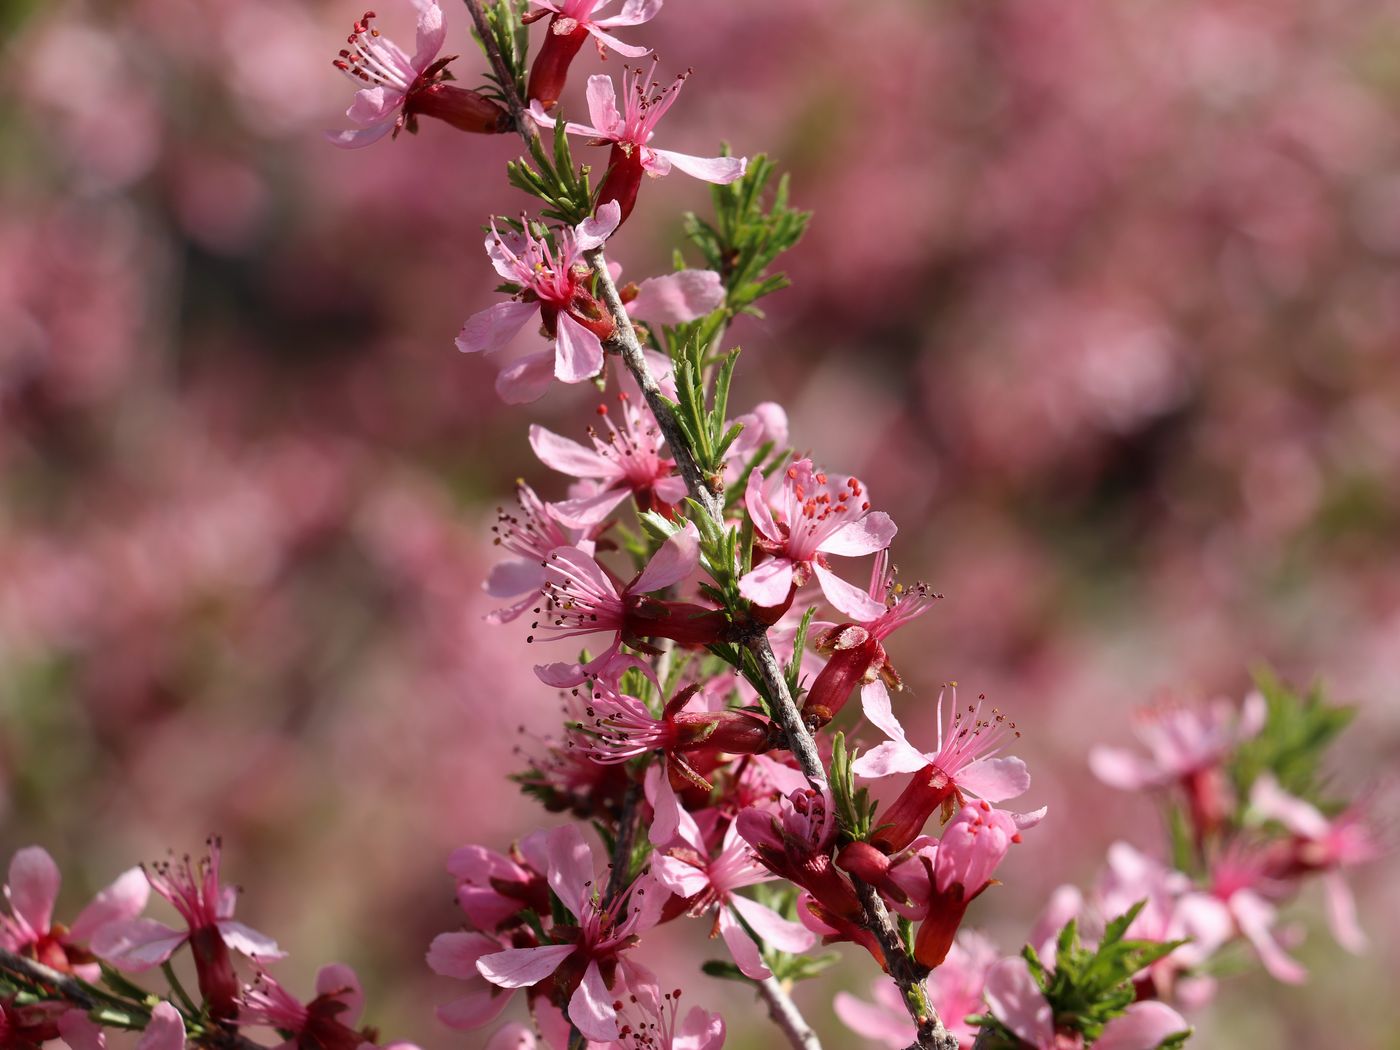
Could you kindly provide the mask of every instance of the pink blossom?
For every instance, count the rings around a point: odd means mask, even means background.
[[[872,512],[863,485],[854,477],[835,479],[815,470],[810,459],[801,459],[767,482],[757,468],[749,474],[745,497],[747,510],[756,530],[755,548],[769,555],[739,581],[740,594],[762,608],[784,606],[795,588],[804,585],[814,573],[827,599],[840,608],[858,599],[859,591],[836,576],[826,565],[826,556],[860,557],[888,548],[898,529],[885,512]],[[858,607],[876,615],[873,601],[868,599]]]
[[[568,66],[588,36],[594,37],[600,58],[606,58],[606,48],[628,57],[640,57],[649,53],[651,49],[622,42],[604,30],[641,24],[654,18],[662,6],[662,0],[626,0],[619,14],[595,19],[598,9],[610,5],[610,0],[531,0],[531,5],[537,9],[522,19],[528,23],[552,13],[548,34],[532,66],[527,89],[528,98],[539,102],[547,109],[552,107],[559,97],[565,82]]]
[[[985,994],[992,1015],[1009,1029],[1025,1044],[1035,1050],[1055,1050],[1064,1044],[1057,1041],[1052,1010],[1024,959],[1013,957],[1001,960],[990,968],[986,977]],[[1093,1045],[1100,1050],[1154,1050],[1169,1036],[1190,1030],[1190,1026],[1180,1014],[1165,1004],[1157,1001],[1142,1001],[1131,1004],[1124,1013],[1108,1022]]]
[[[137,1041],[135,1050],[184,1050],[186,1031],[182,1015],[172,1004],[166,1001],[160,1001],[153,1009],[147,1026]]]
[[[261,973],[252,985],[244,989],[240,999],[239,1025],[267,1025],[288,1034],[288,1038],[276,1050],[356,1050],[371,1040],[351,1027],[362,1013],[364,998],[358,977],[348,965],[336,963],[324,966],[318,971],[315,984],[316,996],[305,1005],[265,972]]]
[[[503,989],[485,979],[477,968],[477,960],[499,953],[504,946],[493,937],[477,932],[447,932],[434,937],[427,954],[428,965],[436,973],[466,982],[466,989],[458,998],[436,1008],[436,1015],[442,1023],[454,1029],[469,1030],[484,1026],[497,1018],[512,998],[514,989]]]
[[[890,739],[857,758],[851,767],[857,775],[871,780],[902,773],[913,773],[917,776],[882,815],[882,822],[891,825],[877,832],[871,841],[892,852],[904,848],[920,833],[927,819],[942,806],[946,815],[967,796],[998,802],[1024,794],[1031,782],[1025,763],[1018,756],[996,757],[1011,736],[1019,736],[1015,724],[993,708],[987,719],[982,718],[983,698],[963,711],[957,709],[956,687],[951,687],[953,714],[946,728],[943,715],[944,691],[940,691],[937,711],[938,735],[934,751],[923,753],[909,743],[903,729],[893,713],[888,690],[878,679],[862,689],[862,704],[866,717]]]
[[[687,913],[694,917],[714,913],[711,936],[722,936],[741,972],[759,981],[772,975],[763,962],[757,945],[741,925],[740,919],[764,941],[785,952],[800,953],[812,948],[816,938],[798,923],[783,918],[770,907],[736,893],[737,889],[769,880],[774,876],[758,862],[734,823],[728,828],[718,853],[712,857],[693,822],[680,828],[681,842],[655,854],[652,867],[658,882],[688,902]]]
[[[575,825],[565,825],[551,832],[544,846],[549,860],[548,880],[551,888],[575,918],[571,941],[524,948],[512,948],[478,957],[475,969],[492,984],[509,989],[533,986],[555,975],[569,959],[568,977],[560,993],[569,996],[568,1017],[586,1037],[601,1042],[620,1038],[614,1001],[619,997],[609,989],[619,980],[634,989],[647,978],[645,973],[623,954],[636,943],[637,935],[656,925],[668,893],[646,872],[613,898],[605,898],[600,889],[607,880],[598,878],[591,849]]]
[[[604,202],[594,216],[570,230],[556,230],[554,248],[526,223],[522,233],[500,232],[493,223],[484,245],[497,273],[518,288],[515,297],[478,312],[467,320],[456,339],[456,348],[465,353],[500,351],[529,321],[538,318],[555,349],[529,355],[500,371],[496,390],[511,404],[532,401],[543,395],[552,377],[566,383],[579,383],[600,373],[604,360],[602,341],[612,336],[614,324],[606,308],[589,292],[584,252],[602,245],[620,222],[618,207]]]
[[[152,888],[169,901],[185,921],[186,929],[180,931],[150,918],[134,918],[107,923],[93,937],[93,953],[128,970],[141,971],[165,962],[175,951],[188,942],[191,947],[201,991],[214,1016],[231,1017],[236,1012],[235,999],[240,989],[229,954],[231,949],[257,960],[271,960],[283,957],[274,940],[233,919],[237,888],[220,884],[221,843],[217,837],[208,840],[208,853],[196,867],[187,854],[178,865],[162,861],[145,872]]]
[[[629,496],[635,499],[639,511],[655,510],[671,516],[674,506],[686,495],[685,481],[675,474],[675,461],[660,454],[665,440],[649,410],[623,393],[619,395],[619,411],[612,413],[605,404],[597,408],[604,434],[592,427],[588,428],[592,449],[536,425],[530,427],[530,444],[539,460],[556,471],[593,483],[589,494],[551,505],[554,516],[563,524],[582,529],[599,525]]]
[[[1110,786],[1125,790],[1140,790],[1180,783],[1186,792],[1198,835],[1221,825],[1234,799],[1220,767],[1225,758],[1236,745],[1258,734],[1267,718],[1267,705],[1261,694],[1251,693],[1239,710],[1225,698],[1202,704],[1164,704],[1140,711],[1133,728],[1150,753],[1145,757],[1123,748],[1096,746],[1089,752],[1090,767],[1098,778]]]
[[[544,848],[547,832],[539,831],[526,836],[512,848],[512,856],[506,856],[478,845],[466,845],[454,850],[448,859],[447,868],[457,881],[456,900],[472,925],[479,930],[492,933],[527,907],[541,913],[548,910],[548,892],[544,873],[548,864]]]
[[[60,886],[60,873],[51,856],[40,845],[18,849],[10,864],[4,891],[12,915],[0,915],[0,947],[34,959],[61,972],[71,972],[88,981],[97,981],[101,969],[84,946],[108,923],[135,918],[145,908],[150,887],[142,870],[131,867],[94,898],[68,927],[52,920]]]
[[[604,75],[590,76],[586,92],[591,125],[568,122],[565,127],[569,133],[587,135],[598,144],[611,144],[608,172],[599,191],[599,202],[619,202],[621,209],[620,221],[625,221],[633,208],[643,174],[658,178],[669,173],[673,166],[692,176],[712,183],[727,184],[739,179],[746,171],[746,158],[723,157],[705,158],[651,147],[656,125],[677,99],[687,75],[680,76],[669,88],[658,90],[653,81],[655,61],[650,71],[630,70],[625,74],[623,107],[620,111],[612,78]],[[556,122],[537,101],[532,103],[531,116],[540,124],[552,128]]]
[[[620,589],[611,576],[591,557],[576,548],[566,547],[552,551],[547,560],[546,603],[544,615],[531,626],[553,640],[581,637],[599,633],[614,635],[610,645],[597,657],[585,664],[554,664],[535,667],[536,673],[547,684],[569,689],[589,677],[615,677],[623,667],[638,662],[620,652],[622,644],[648,649],[642,638],[665,637],[684,644],[703,645],[720,639],[729,626],[723,612],[688,603],[648,598],[649,593],[677,585],[692,576],[699,562],[699,536],[694,524],[688,522],[663,543],[646,567]]]
[[[771,401],[758,403],[751,411],[735,418],[729,425],[738,424],[744,428],[726,453],[723,477],[727,488],[746,476],[744,471],[752,469],[759,464],[752,461],[766,445],[775,450],[781,450],[789,444],[789,429],[787,413],[780,404]]]
[[[1278,821],[1295,837],[1283,870],[1286,875],[1320,872],[1323,878],[1329,924],[1338,943],[1355,954],[1365,950],[1367,939],[1357,919],[1355,901],[1342,873],[1343,868],[1375,859],[1381,854],[1381,848],[1367,821],[1364,807],[1353,807],[1330,819],[1309,803],[1283,790],[1272,773],[1260,774],[1251,787],[1250,809],[1257,817]]]
[[[1279,888],[1276,880],[1269,875],[1267,858],[1261,851],[1236,843],[1213,861],[1210,872],[1210,892],[1225,905],[1237,931],[1250,942],[1265,968],[1276,979],[1287,984],[1301,984],[1306,978],[1307,970],[1288,954],[1276,936],[1273,929],[1277,921],[1277,910],[1268,898],[1278,894]]]
[[[841,602],[832,602],[855,621],[827,627],[816,637],[816,649],[829,656],[827,662],[813,683],[804,701],[803,711],[809,718],[827,722],[841,711],[856,684],[870,685],[878,676],[890,690],[902,690],[902,680],[890,662],[882,643],[895,631],[926,613],[940,596],[931,592],[922,583],[907,589],[896,583],[886,548],[877,554],[868,595],[842,583]]]
[[[412,0],[418,11],[416,50],[412,57],[372,25],[374,13],[368,12],[354,23],[346,44],[332,64],[360,87],[346,115],[359,128],[326,133],[330,143],[345,148],[361,148],[377,141],[392,131],[396,137],[405,126],[414,131],[416,115],[422,114],[444,120],[461,130],[480,133],[497,133],[508,129],[508,116],[499,106],[475,92],[445,83],[444,69],[452,58],[436,59],[445,38],[444,18],[436,0]]]
[[[514,620],[542,598],[546,577],[543,562],[551,551],[562,546],[574,546],[586,553],[593,553],[593,542],[585,538],[589,530],[567,528],[549,506],[525,483],[517,482],[518,515],[498,509],[496,525],[492,527],[493,543],[518,557],[495,564],[482,586],[493,598],[515,599],[512,603],[488,614],[487,621],[498,624]]]
[[[957,1037],[962,1048],[971,1048],[976,1038],[978,1029],[966,1023],[966,1018],[981,1012],[983,987],[987,971],[998,958],[997,950],[986,938],[976,932],[964,931],[958,935],[945,960],[927,979],[927,989],[931,1002],[951,1034]],[[865,1038],[883,1043],[893,1050],[902,1050],[914,1041],[915,1029],[898,988],[891,979],[883,977],[871,983],[873,1003],[863,1001],[845,992],[838,992],[833,1003],[836,1014],[848,1027]]]

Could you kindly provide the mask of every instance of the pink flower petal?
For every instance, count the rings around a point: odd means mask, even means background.
[[[663,5],[663,0],[625,0],[622,8],[617,15],[596,20],[593,24],[609,27],[630,26],[640,24],[651,20],[659,13]]]
[[[538,1044],[533,1031],[527,1026],[519,1022],[509,1022],[491,1036],[483,1050],[536,1050]]]
[[[878,679],[862,687],[861,696],[863,713],[867,719],[893,741],[907,743],[905,732],[893,712],[891,698],[886,686]]]
[[[477,960],[476,966],[479,973],[491,983],[504,988],[514,988],[531,986],[552,975],[565,958],[575,952],[575,944],[562,944],[529,948],[511,949],[483,956]]]
[[[554,892],[576,918],[582,917],[591,895],[595,874],[592,851],[576,825],[568,824],[559,827],[550,832],[546,842],[548,865],[547,881]]]
[[[621,209],[618,201],[608,201],[598,207],[595,215],[586,219],[575,228],[575,246],[579,253],[602,247],[621,222]]]
[[[217,925],[223,940],[229,948],[251,958],[263,960],[281,959],[287,954],[280,950],[274,940],[266,935],[238,921],[229,919],[220,919]]]
[[[1276,917],[1275,908],[1251,890],[1239,890],[1230,896],[1228,906],[1241,932],[1252,944],[1265,968],[1276,979],[1287,984],[1301,984],[1306,978],[1307,970],[1286,953],[1273,936],[1272,927]]]
[[[1095,1050],[1155,1050],[1168,1036],[1187,1031],[1191,1027],[1179,1013],[1161,1001],[1142,1001],[1130,1005],[1124,1014],[1111,1020],[1094,1043]]]
[[[53,908],[58,896],[61,880],[59,869],[49,853],[40,846],[31,846],[17,850],[10,863],[5,891],[14,914],[26,923],[35,936],[42,936],[50,930]]]
[[[451,1028],[459,1030],[472,1030],[490,1023],[500,1015],[513,997],[513,993],[494,986],[478,977],[464,994],[446,1004],[436,1008],[435,1013],[440,1022]]]
[[[692,522],[687,521],[684,527],[668,538],[657,551],[635,582],[628,587],[628,593],[641,594],[654,592],[680,583],[690,578],[695,572],[699,562],[699,546],[700,540],[697,528]]]
[[[501,370],[495,382],[495,390],[506,404],[524,404],[540,399],[549,388],[554,378],[555,349],[548,349],[519,359]]]
[[[833,1001],[833,1007],[838,1018],[857,1034],[867,1039],[882,1043],[894,1050],[902,1050],[914,1042],[917,1032],[915,1026],[907,1016],[902,1017],[884,1008],[857,998],[846,992],[838,992]]]
[[[956,779],[959,788],[968,793],[991,802],[997,802],[1016,797],[1024,793],[1030,787],[1030,775],[1024,761],[1016,756],[979,759],[970,763],[957,774]]]
[[[823,593],[829,602],[844,614],[859,622],[870,623],[885,613],[886,609],[883,603],[875,600],[864,590],[849,583],[818,562],[813,562],[813,568]]]
[[[539,425],[531,425],[529,432],[529,443],[537,458],[545,465],[561,473],[578,478],[610,480],[618,475],[618,469],[611,461],[579,443],[556,434]]]
[[[492,597],[505,599],[525,594],[532,596],[540,592],[545,582],[546,576],[545,569],[536,561],[513,560],[499,563],[493,567],[482,587]]]
[[[869,751],[861,754],[851,765],[852,771],[861,778],[872,780],[894,775],[917,772],[929,764],[926,757],[905,742],[891,740],[883,743]]]
[[[183,1020],[177,1009],[168,1002],[162,1001],[153,1009],[150,1021],[136,1044],[136,1050],[183,1050],[185,1042],[185,1028]]]
[[[569,1018],[582,1034],[592,1040],[607,1042],[618,1039],[618,1030],[615,1011],[612,1004],[614,1000],[602,978],[597,960],[590,962],[578,987],[570,998],[568,1012]]]
[[[707,158],[690,155],[674,151],[652,149],[652,153],[689,175],[714,184],[726,184],[731,183],[742,177],[746,170],[747,159],[742,157],[717,157]]]
[[[755,980],[764,980],[773,974],[763,962],[759,948],[753,940],[726,908],[721,908],[718,917],[719,932],[729,950],[734,961],[744,975]]]
[[[318,997],[323,996],[332,997],[347,1007],[336,1018],[346,1025],[353,1025],[363,1011],[365,996],[356,972],[348,964],[332,963],[322,966],[318,971],[315,983],[315,989]]]
[[[671,1050],[720,1050],[725,1040],[726,1032],[725,1023],[721,1015],[707,1011],[699,1005],[690,1009],[676,1031],[671,1044]]]
[[[1330,824],[1325,816],[1311,804],[1285,791],[1271,773],[1265,772],[1258,776],[1251,788],[1249,803],[1251,809],[1261,817],[1277,821],[1294,834],[1307,838],[1320,839],[1326,836],[1330,829]]]
[[[81,911],[71,926],[70,939],[81,943],[89,940],[101,926],[114,921],[135,918],[144,910],[149,896],[150,884],[141,868],[135,867],[129,869],[96,895],[92,901]]]
[[[1089,767],[1096,777],[1108,786],[1131,791],[1157,785],[1161,780],[1157,766],[1135,753],[1126,749],[1096,745],[1089,752]]]
[[[554,517],[562,524],[572,528],[587,529],[604,521],[622,504],[632,497],[631,489],[623,487],[607,489],[593,495],[549,504]]]
[[[580,324],[568,313],[561,312],[558,317],[556,333],[555,377],[564,383],[576,383],[592,378],[602,370],[604,359],[602,344],[598,336]]]
[[[346,112],[347,118],[362,126],[379,125],[392,119],[394,113],[403,102],[404,96],[403,92],[377,85],[357,91],[351,105]]]
[[[586,90],[587,105],[590,119],[599,137],[612,138],[619,129],[623,121],[617,109],[615,89],[611,77],[604,75],[592,75],[588,80]]]
[[[775,543],[781,543],[785,540],[783,534],[774,521],[765,493],[766,482],[761,471],[756,467],[751,470],[746,483],[745,498],[745,505],[754,526],[762,535]]]
[[[690,322],[711,312],[723,304],[725,292],[721,277],[716,271],[687,269],[660,277],[648,278],[640,283],[636,297],[626,306],[630,315],[648,323],[663,325],[675,325]]]
[[[815,936],[801,924],[784,918],[771,908],[747,897],[732,895],[728,903],[764,941],[784,952],[801,953],[811,949],[816,942]]]
[[[436,0],[415,0],[420,9],[416,30],[416,51],[411,61],[412,69],[420,73],[430,65],[441,49],[445,38],[445,26],[443,14]]]
[[[1358,921],[1355,899],[1341,871],[1333,870],[1323,876],[1326,911],[1329,925],[1338,944],[1353,954],[1361,954],[1367,949],[1368,940]]]
[[[481,975],[475,964],[483,956],[499,952],[501,947],[495,940],[480,933],[456,931],[436,935],[425,957],[430,969],[441,975],[466,980],[479,980]]]
[[[739,588],[741,596],[762,607],[779,606],[787,600],[793,584],[794,565],[788,558],[774,557],[762,563],[741,578]]]
[[[1051,1047],[1054,1033],[1051,1010],[1022,957],[1006,958],[992,966],[987,975],[985,986],[985,995],[992,1014],[1021,1039],[1038,1049]]]
[[[464,353],[489,352],[502,348],[533,318],[539,315],[539,304],[507,300],[498,303],[471,316],[463,326],[455,340],[456,349]]]
[[[102,1028],[90,1019],[82,1010],[72,1009],[59,1016],[57,1023],[58,1032],[63,1042],[72,1050],[105,1050],[105,1034]]]
[[[877,511],[843,525],[824,540],[819,548],[822,552],[840,556],[862,556],[875,553],[888,547],[897,533],[897,526],[885,512]]]
[[[387,135],[393,129],[393,121],[387,119],[383,122],[366,128],[325,131],[325,137],[329,143],[343,149],[357,149],[367,147]]]
[[[710,884],[709,876],[705,871],[677,857],[662,852],[653,856],[652,869],[658,882],[679,897],[691,897],[705,890]]]
[[[155,920],[147,918],[135,918],[106,923],[96,931],[89,946],[93,954],[123,969],[138,972],[163,963],[189,937],[186,931],[173,929]]]

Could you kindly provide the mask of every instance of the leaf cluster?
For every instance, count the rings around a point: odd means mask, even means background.
[[[546,150],[542,136],[535,136],[530,142],[530,153],[533,165],[524,157],[507,163],[507,177],[511,184],[542,202],[541,214],[547,219],[573,227],[592,215],[594,207],[594,193],[590,183],[590,165],[575,165],[561,118],[555,126],[550,151]]]
[[[528,30],[522,19],[528,8],[528,0],[499,0],[483,5],[482,11],[491,38],[503,59],[513,83],[509,89],[493,69],[485,75],[490,84],[481,93],[508,106],[508,98],[512,91],[517,98],[526,98],[528,63]],[[484,53],[489,53],[479,35],[473,28],[473,36]]]
[[[1320,767],[1327,748],[1355,716],[1355,708],[1330,703],[1321,685],[1315,683],[1304,693],[1298,693],[1265,669],[1255,674],[1256,684],[1267,704],[1267,717],[1261,733],[1237,747],[1229,771],[1241,800],[1246,800],[1253,782],[1264,772],[1271,772],[1284,790],[1301,798],[1325,804],[1319,797],[1323,789]]]
[[[866,841],[874,829],[874,816],[878,803],[870,800],[868,788],[856,787],[851,765],[858,752],[847,752],[844,733],[838,732],[833,737],[833,750],[830,771],[830,782],[841,828],[855,841]]]

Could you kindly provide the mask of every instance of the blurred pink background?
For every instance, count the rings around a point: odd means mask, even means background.
[[[1356,790],[1393,765],[1400,721],[1400,10],[1379,0],[1147,0],[1143,3],[674,0],[634,37],[694,75],[667,121],[667,147],[773,154],[816,221],[787,266],[796,284],[731,331],[744,348],[734,405],[781,399],[799,448],[866,479],[902,528],[894,551],[906,578],[924,578],[947,599],[892,647],[916,708],[947,678],[987,694],[1021,723],[1035,801],[1052,810],[970,915],[1013,951],[1053,885],[1090,879],[1115,837],[1156,849],[1160,831],[1149,802],[1098,788],[1084,766],[1090,743],[1127,740],[1130,709],[1163,691],[1240,696],[1264,663],[1301,685],[1316,677],[1361,711],[1334,758],[1338,790]],[[526,829],[556,823],[503,779],[560,712],[533,679],[522,630],[483,624],[490,518],[518,475],[557,496],[561,481],[532,460],[524,436],[531,420],[573,433],[594,403],[586,389],[558,389],[527,409],[498,403],[492,363],[456,354],[451,338],[496,282],[481,251],[481,223],[527,202],[503,180],[517,141],[466,136],[437,124],[355,155],[325,144],[351,93],[329,62],[360,8],[342,3],[26,2],[0,10],[7,92],[0,137],[0,854],[40,841],[60,860],[74,905],[121,868],[222,832],[242,915],[292,952],[281,973],[303,992],[323,960],[355,964],[370,989],[370,1021],[430,1048],[484,1043],[436,1026],[429,1006],[456,993],[421,962],[430,936],[457,923],[444,857],[467,840],[501,848]],[[1300,995],[1255,972],[1226,982],[1199,1045],[1345,1045],[1360,1050],[1400,1046],[1391,999],[1400,966],[1400,867],[1388,858],[1356,876],[1373,953],[1353,960],[1330,943],[1311,895],[1295,909],[1313,979]],[[613,252],[633,277],[667,268],[682,209],[709,206],[702,186],[676,178],[649,184]],[[726,1010],[736,1050],[773,1043],[747,992],[693,975],[705,931],[673,924],[650,959],[697,1002]],[[832,1047],[857,1045],[830,1012],[835,989],[867,987],[870,961],[853,952],[798,996]],[[458,80],[472,86],[483,68],[462,8],[444,0]],[[379,19],[390,35],[412,33],[409,4],[386,0]],[[576,110],[597,57],[585,48],[563,104]]]

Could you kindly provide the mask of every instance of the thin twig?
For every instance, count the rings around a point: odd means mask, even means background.
[[[516,88],[516,83],[511,69],[497,46],[489,24],[484,14],[480,0],[464,0],[493,71],[499,83],[513,126],[526,142],[528,148],[536,134],[534,124],[527,114],[527,109]]]
[[[583,253],[616,327],[607,347],[617,352],[638,385],[666,440],[689,494],[717,524],[723,525],[724,495],[713,492],[700,470],[693,451],[647,363],[641,345],[612,278],[601,247]],[[889,971],[901,990],[907,1008],[918,1029],[919,1050],[956,1050],[957,1042],[938,1017],[879,896],[872,890],[863,896],[863,926],[872,932],[884,947]],[[811,787],[825,794],[829,791],[827,777],[814,741],[793,699],[764,630],[752,631],[744,642],[755,657],[777,720],[786,733],[789,746]],[[497,74],[518,132],[529,147],[536,132],[525,114],[525,106],[481,12],[479,0],[464,0],[480,33],[488,58]]]
[[[0,970],[20,976],[33,983],[48,986],[61,998],[90,1011],[97,1006],[97,1000],[76,978],[53,969],[43,964],[0,947]]]
[[[770,1017],[778,1028],[783,1031],[794,1050],[822,1050],[822,1045],[818,1037],[807,1022],[781,982],[772,976],[756,983],[758,992],[767,1005]]]

